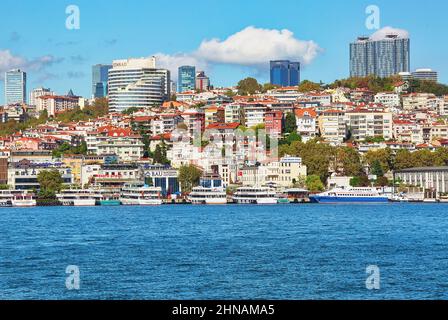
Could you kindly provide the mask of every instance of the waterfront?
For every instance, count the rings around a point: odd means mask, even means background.
[[[218,206],[104,207],[79,208],[69,207],[4,208],[0,210],[0,298],[5,299],[412,299],[448,299],[448,231],[447,207],[442,204],[368,204],[362,205],[340,205]],[[68,265],[79,265],[81,276],[81,287],[79,291],[68,291],[65,286],[65,270]],[[377,265],[381,271],[381,288],[378,292],[365,289],[367,265]]]

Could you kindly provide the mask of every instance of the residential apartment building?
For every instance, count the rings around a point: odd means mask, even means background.
[[[413,93],[407,94],[402,96],[403,104],[403,110],[407,111],[428,110],[437,110],[439,105],[439,101],[435,95],[430,93]]]
[[[402,37],[397,34],[388,34],[382,39],[377,40],[366,37],[359,37],[356,42],[350,44],[350,73],[351,77],[364,77],[370,75],[374,75],[383,78],[392,76],[402,72],[410,72],[410,39]]]
[[[345,112],[347,127],[350,131],[351,137],[356,140],[364,140],[369,137],[382,137],[386,140],[389,140],[393,138],[393,117],[392,113],[373,110],[355,109],[357,110]]]
[[[257,166],[246,166],[241,169],[240,168],[239,179],[243,186],[262,186],[271,185],[281,189],[291,188],[296,183],[307,176],[307,167],[302,162],[302,158],[286,156],[279,160],[261,164]]]
[[[316,137],[317,129],[317,112],[312,108],[304,108],[300,109],[295,109],[296,122],[297,128],[297,133],[302,137],[302,141],[305,142]]]
[[[321,136],[326,141],[334,145],[337,145],[343,142],[347,137],[348,132],[345,117],[345,112],[340,110],[326,110],[321,113],[318,118],[318,122],[319,130]]]
[[[49,116],[55,116],[60,113],[72,110],[76,108],[80,107],[81,102],[82,98],[69,96],[44,95],[37,98],[37,102],[36,109],[39,112],[46,110]]]
[[[244,127],[251,128],[265,123],[265,117],[267,110],[268,112],[268,107],[265,105],[257,103],[243,103]]]
[[[389,108],[400,107],[401,105],[401,100],[400,95],[394,92],[381,92],[376,94],[374,98],[374,102],[377,104],[381,104]]]
[[[225,110],[225,122],[228,123],[242,123],[243,121],[243,109],[241,105],[239,104],[228,104],[224,106]]]
[[[54,96],[55,94],[51,89],[47,88],[40,87],[40,88],[33,89],[30,94],[30,98],[29,103],[31,106],[37,107],[38,102],[38,98],[44,96]]]

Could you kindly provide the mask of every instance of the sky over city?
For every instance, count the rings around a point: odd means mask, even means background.
[[[349,43],[361,35],[372,35],[379,39],[392,29],[411,38],[411,69],[431,68],[439,72],[440,81],[448,84],[448,66],[446,59],[448,44],[445,40],[448,29],[448,22],[445,18],[448,2],[439,0],[428,0],[423,3],[412,0],[346,0],[334,1],[290,0],[274,1],[270,0],[228,1],[204,0],[185,1],[175,0],[130,0],[126,1],[90,0],[57,1],[53,0],[2,0],[2,18],[0,22],[0,105],[4,102],[4,72],[13,68],[21,68],[28,73],[28,91],[36,87],[48,87],[60,94],[66,94],[70,88],[75,94],[91,97],[91,66],[100,63],[109,64],[115,59],[156,56],[158,66],[170,69],[176,82],[178,65],[196,65],[199,70],[204,70],[215,86],[234,86],[240,79],[251,76],[264,83],[269,81],[269,59],[290,59],[302,62],[302,79],[329,82],[349,76]],[[367,29],[366,24],[366,7],[376,5],[380,10],[380,29]],[[71,5],[77,6],[81,12],[79,29],[67,29],[66,24],[67,17],[66,8]]]

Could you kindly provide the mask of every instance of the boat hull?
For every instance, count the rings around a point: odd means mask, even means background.
[[[33,207],[37,205],[36,200],[13,200],[12,203],[12,207]]]
[[[96,204],[96,200],[94,199],[77,199],[73,201],[73,205],[76,207],[91,206],[95,206]]]
[[[120,200],[122,204],[122,205],[131,206],[157,206],[162,205],[162,200],[160,199],[147,199],[149,200],[141,199],[129,199],[121,198]]]
[[[99,203],[101,206],[120,206],[121,204],[122,203],[118,200],[103,200],[99,201]]]
[[[339,203],[388,203],[389,201],[390,200],[386,197],[341,197],[319,196],[310,196],[310,198],[311,202],[316,203],[321,203],[325,204],[326,203],[330,204]]]

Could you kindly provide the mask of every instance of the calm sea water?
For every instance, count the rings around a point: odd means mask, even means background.
[[[0,299],[392,299],[448,299],[448,205],[388,204],[383,205],[338,205],[224,206],[216,207],[194,206],[126,207],[0,209]],[[65,285],[66,275],[65,270],[68,265],[77,265],[80,270],[81,285],[79,291],[68,291]],[[378,265],[381,273],[381,289],[377,291],[366,290],[367,265]]]

